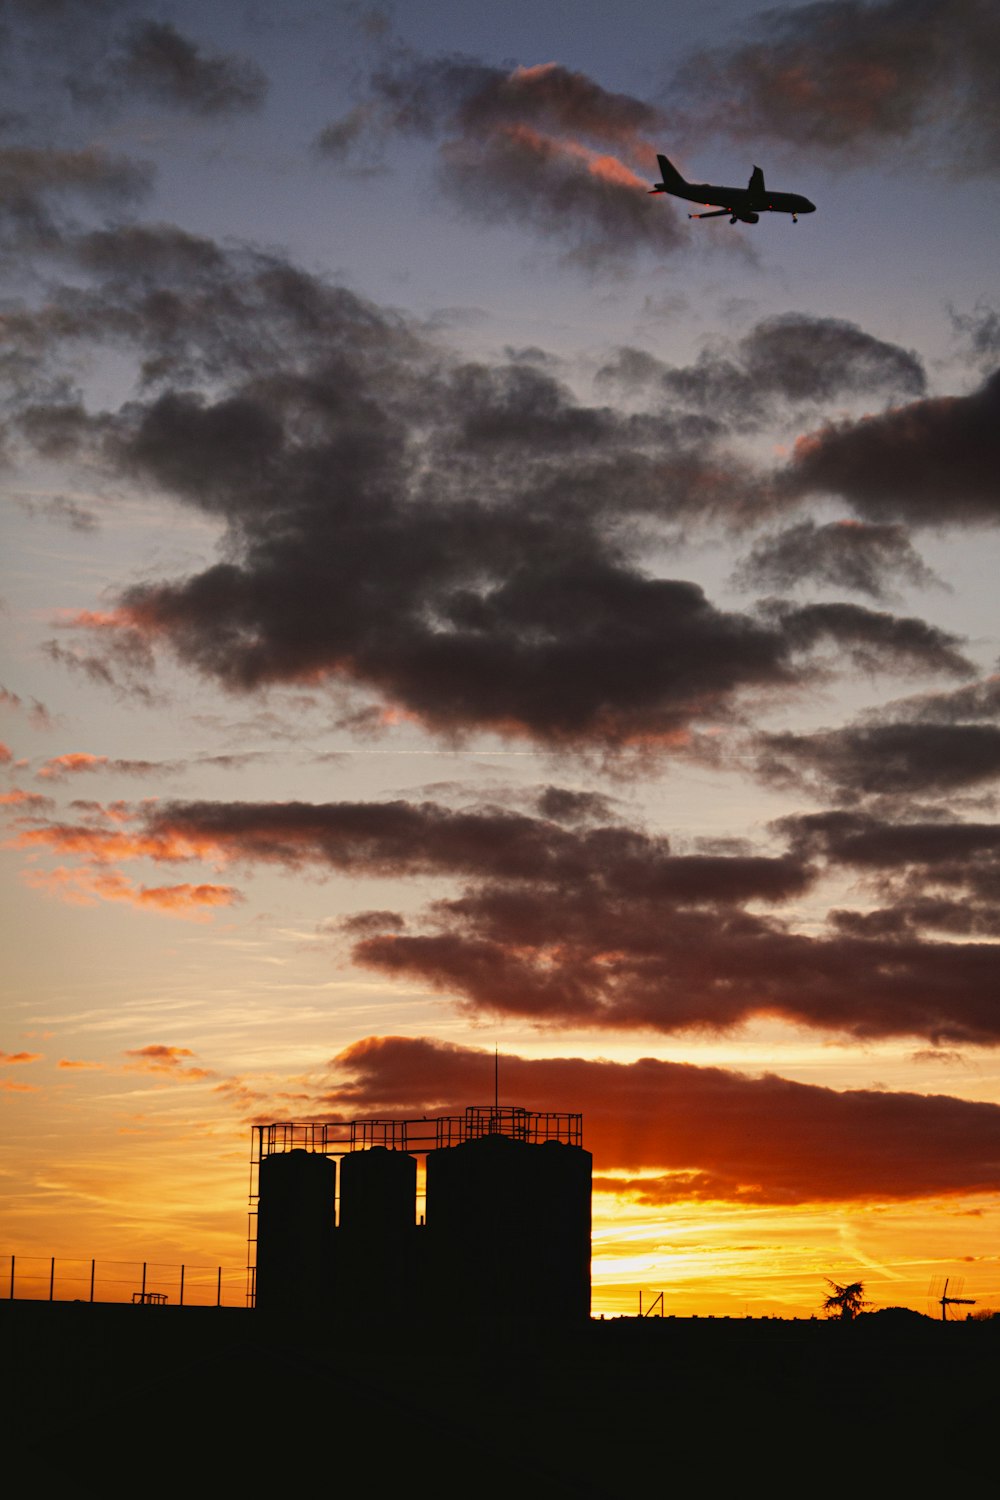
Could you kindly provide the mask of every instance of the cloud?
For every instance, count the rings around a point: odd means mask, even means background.
[[[151,1044],[139,1048],[126,1050],[125,1056],[136,1060],[128,1066],[129,1070],[164,1075],[183,1082],[196,1082],[217,1077],[213,1070],[190,1065],[187,1060],[197,1055],[187,1048],[157,1044]]]
[[[728,1070],[644,1059],[628,1064],[567,1058],[526,1059],[503,1054],[498,1063],[503,1098],[530,1110],[582,1112],[585,1144],[593,1153],[596,1173],[645,1174],[599,1179],[601,1188],[655,1203],[706,1199],[777,1204],[901,1200],[996,1191],[1000,1176],[1000,1106],[940,1096],[858,1090],[837,1091],[766,1075],[758,1079]],[[328,1086],[318,1102],[332,1114],[361,1116],[384,1113],[460,1112],[470,1103],[492,1097],[494,1053],[420,1038],[369,1037],[332,1059]]]
[[[628,264],[644,248],[665,256],[688,247],[675,210],[657,213],[648,204],[648,182],[613,155],[594,150],[579,142],[555,139],[523,125],[509,125],[482,139],[472,136],[444,144],[439,178],[449,198],[468,216],[492,224],[518,221],[546,238],[565,244],[567,262],[592,270]]]
[[[168,105],[210,117],[258,109],[267,93],[267,76],[249,59],[227,54],[207,53],[170,23],[146,20],[133,23],[125,33],[118,54],[109,61],[105,75],[110,86],[143,94]]]
[[[18,252],[58,249],[71,223],[65,207],[75,202],[107,208],[129,204],[143,195],[149,185],[149,169],[141,164],[97,147],[66,149],[0,144],[0,244]]]
[[[81,533],[90,533],[99,529],[99,522],[94,512],[65,496],[56,496],[43,500],[37,500],[31,497],[17,496],[14,502],[30,515],[41,517],[56,524],[67,526],[72,530]]]
[[[924,588],[940,582],[921,560],[902,525],[842,520],[820,525],[810,519],[759,539],[735,570],[734,583],[743,589],[791,588],[806,582],[863,593],[878,601],[894,598],[901,584]]]
[[[840,931],[858,936],[894,937],[935,930],[953,935],[993,937],[1000,935],[1000,827],[992,823],[951,821],[941,815],[934,821],[889,822],[870,813],[839,811],[795,816],[781,820],[774,826],[787,835],[801,858],[825,859],[831,868],[850,871],[884,904],[874,910],[831,912],[831,920]]]
[[[972,898],[978,916],[963,930],[971,938],[989,933],[988,904],[996,902],[990,855],[982,854],[978,887],[967,870],[964,888],[939,862],[911,868],[904,883],[884,881],[880,892],[908,908],[899,920],[864,922],[836,911],[823,928],[801,929],[795,919],[799,900],[814,890],[833,857],[812,826],[794,820],[773,830],[786,847],[764,855],[741,847],[676,853],[667,839],[620,823],[566,824],[502,808],[456,809],[400,800],[384,803],[165,803],[136,809],[129,829],[51,823],[18,832],[13,844],[100,859],[205,860],[363,877],[460,881],[458,894],[442,895],[411,916],[387,910],[356,913],[342,927],[350,956],[358,965],[442,991],[476,1014],[510,1015],[541,1027],[583,1026],[663,1032],[724,1031],[755,1017],[778,1017],[790,1023],[865,1038],[911,1035],[941,1041],[996,1045],[1000,1032],[993,1003],[1000,950],[990,944],[933,941],[929,932],[960,930],[940,902]]]
[[[11,807],[17,807],[38,812],[53,807],[54,803],[52,799],[42,794],[26,792],[18,787],[8,792],[0,795],[0,806]]]
[[[973,664],[957,650],[959,639],[917,618],[908,618],[870,610],[852,603],[811,603],[800,607],[776,602],[769,611],[782,623],[790,644],[803,651],[824,640],[830,640],[862,670],[876,672],[891,669],[900,673],[922,671],[968,676],[974,672]]]
[[[142,910],[199,921],[207,920],[213,908],[231,905],[243,899],[233,886],[206,883],[151,887],[135,885],[121,874],[105,869],[70,869],[58,867],[50,871],[30,870],[23,875],[26,883],[33,888],[54,895],[71,904],[91,906],[98,900],[125,903]]]
[[[991,0],[824,0],[820,3],[767,9],[751,21],[746,39],[701,50],[685,58],[674,80],[673,97],[689,100],[688,136],[698,140],[708,131],[755,143],[768,140],[849,163],[878,154],[882,160],[905,149],[908,168],[918,156],[920,165],[972,177],[993,173],[1000,165],[1000,113],[995,86],[995,60],[1000,50],[1000,18]]]
[[[84,675],[92,684],[109,689],[121,698],[141,699],[151,705],[155,700],[155,694],[149,683],[155,672],[154,653],[140,631],[134,628],[128,615],[119,610],[110,612],[79,611],[67,618],[60,618],[55,622],[60,629],[85,631],[88,637],[99,642],[97,650],[73,641],[67,647],[55,639],[43,641],[39,648],[53,662]]]
[[[764,618],[718,610],[690,581],[652,576],[637,557],[651,529],[701,525],[708,515],[746,523],[758,488],[734,460],[660,417],[585,405],[535,360],[471,364],[449,358],[408,321],[268,257],[216,253],[153,230],[101,241],[99,260],[114,278],[83,307],[73,302],[73,336],[98,336],[106,303],[109,339],[135,341],[161,379],[185,371],[213,381],[214,394],[173,386],[97,419],[47,405],[26,407],[21,427],[36,443],[71,436],[116,474],[160,490],[226,524],[225,559],[188,578],[147,582],[127,590],[113,610],[76,617],[98,648],[45,643],[50,656],[112,686],[149,693],[151,646],[163,642],[191,667],[239,692],[281,683],[354,685],[444,736],[484,730],[558,747],[676,744],[694,721],[727,720],[745,697],[803,686],[811,676],[810,640],[844,631],[828,612],[824,632],[805,630],[793,612]],[[867,642],[866,665],[894,671],[903,659],[901,626]],[[171,298],[162,284],[151,309],[148,266],[179,281]],[[952,671],[956,659],[938,650],[936,665]],[[920,649],[930,666],[930,628]]]
[[[82,773],[102,772],[138,776],[145,776],[155,772],[162,775],[176,768],[176,763],[116,758],[84,752],[70,752],[47,759],[35,773],[36,778],[49,781],[63,781]]]
[[[31,78],[36,104],[40,95],[46,101],[49,124],[60,120],[68,101],[77,109],[96,109],[103,115],[119,113],[140,98],[196,116],[219,117],[257,109],[268,91],[266,75],[251,59],[236,54],[208,51],[170,22],[133,14],[144,9],[136,0],[45,0],[44,5],[7,0],[0,46],[7,54],[13,79]],[[11,97],[21,98],[15,86]]]
[[[347,115],[325,127],[316,141],[320,153],[363,170],[377,169],[393,136],[430,138],[439,142],[438,182],[445,195],[464,215],[489,222],[518,222],[566,247],[567,259],[587,268],[624,266],[644,247],[663,256],[687,244],[674,207],[647,197],[655,168],[656,136],[667,128],[667,117],[654,106],[630,96],[607,91],[590,78],[554,62],[528,67],[496,68],[469,57],[424,58],[399,49],[368,77],[366,95]]]
[[[169,496],[222,526],[218,560],[186,577],[148,577],[99,610],[58,623],[78,635],[43,644],[50,658],[123,695],[150,697],[156,647],[239,694],[278,684],[326,688],[357,699],[345,712],[401,715],[431,732],[457,741],[472,732],[581,752],[686,748],[695,729],[731,723],[761,701],[808,688],[834,664],[816,653],[832,640],[870,671],[960,670],[960,658],[943,634],[919,623],[830,606],[810,613],[722,611],[701,587],[650,569],[651,548],[708,528],[746,528],[809,491],[803,459],[773,481],[727,451],[724,424],[704,411],[627,410],[583,401],[531,350],[530,357],[462,362],[419,324],[272,256],[222,247],[163,225],[76,234],[67,252],[82,280],[17,313],[11,340],[38,363],[36,393],[26,373],[15,426],[23,441],[49,457],[78,458],[119,482]],[[867,390],[920,378],[919,365],[851,325],[797,318],[759,325],[738,353],[740,389],[829,391],[835,360],[808,363],[811,340],[831,354]],[[135,394],[115,411],[94,412],[45,392],[61,350],[112,348],[137,364]]]
[[[35,773],[37,779],[63,780],[71,775],[105,769],[108,764],[108,757],[95,755],[85,752],[72,752],[48,759]]]
[[[751,430],[779,416],[783,409],[801,404],[923,394],[926,382],[922,363],[914,352],[876,338],[849,321],[794,312],[762,320],[732,348],[705,349],[694,364],[684,367],[669,366],[644,351],[625,348],[597,372],[598,383],[632,390],[649,388],[670,404],[701,411],[737,430]]]
[[[27,715],[30,723],[37,729],[50,729],[54,727],[54,721],[46,706],[33,697],[28,704],[16,693],[0,685],[0,709],[4,708]]]
[[[765,780],[777,785],[809,787],[815,795],[835,800],[864,796],[909,797],[928,794],[947,795],[963,789],[986,785],[1000,777],[1000,726],[962,723],[899,723],[889,722],[798,734],[790,731],[760,736],[758,770]]]
[[[982,299],[976,303],[972,314],[961,314],[949,308],[953,327],[965,344],[972,360],[983,367],[985,374],[1000,366],[1000,309]]]
[[[864,419],[833,424],[798,440],[783,482],[794,495],[825,494],[843,497],[865,520],[945,528],[949,526],[995,524],[1000,514],[996,476],[1000,458],[1000,374],[998,370],[976,391],[966,396],[929,398]]]
[[[10,1053],[0,1050],[0,1065],[5,1066],[32,1063],[41,1060],[43,1054],[38,1054],[27,1052]]]
[[[980,681],[941,693],[923,693],[891,702],[883,709],[881,714],[898,722],[918,722],[952,724],[969,721],[1000,719],[1000,675],[995,674]]]

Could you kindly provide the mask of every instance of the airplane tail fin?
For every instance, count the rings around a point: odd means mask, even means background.
[[[661,174],[663,189],[668,192],[676,192],[688,188],[688,183],[672,164],[666,156],[658,153],[657,158]]]

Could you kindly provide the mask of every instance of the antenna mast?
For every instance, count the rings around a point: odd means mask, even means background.
[[[947,1321],[947,1308],[952,1305],[975,1305],[975,1299],[967,1298],[958,1295],[948,1296],[949,1281],[953,1278],[945,1278],[943,1293],[939,1300],[941,1308],[942,1321]],[[961,1292],[963,1288],[961,1280],[956,1280],[955,1288],[956,1292]]]

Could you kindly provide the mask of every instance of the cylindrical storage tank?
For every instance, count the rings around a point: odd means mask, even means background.
[[[415,1157],[402,1151],[378,1147],[347,1153],[341,1160],[340,1224],[337,1232],[338,1312],[344,1322],[370,1327],[399,1327],[412,1319],[420,1298],[416,1271],[417,1229],[415,1224],[417,1163]]]
[[[256,1308],[268,1311],[300,1312],[312,1309],[328,1309],[333,1291],[333,1252],[335,1225],[336,1167],[333,1160],[321,1154],[297,1149],[267,1156],[260,1162],[256,1267]]]
[[[534,1144],[495,1134],[427,1154],[427,1214],[428,1250],[434,1269],[435,1299],[440,1317],[459,1316],[538,1326],[566,1326],[587,1321],[590,1312],[591,1154],[579,1147],[557,1142]]]
[[[341,1161],[339,1222],[343,1232],[360,1234],[381,1240],[408,1235],[415,1225],[417,1163],[415,1157],[404,1151],[375,1147],[346,1154]]]

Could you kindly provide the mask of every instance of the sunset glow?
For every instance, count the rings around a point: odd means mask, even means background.
[[[10,7],[0,32],[10,90],[0,127],[6,533],[0,709],[0,852],[5,880],[0,1296],[130,1299],[145,1267],[157,1293],[244,1304],[254,1124],[428,1116],[490,1103],[580,1114],[593,1165],[593,1315],[631,1316],[660,1297],[667,1316],[819,1316],[827,1278],[863,1283],[873,1306],[928,1310],[933,1277],[961,1277],[977,1310],[1000,1309],[1000,633],[996,613],[1000,396],[994,137],[980,127],[1000,26],[982,0],[867,0],[863,6],[717,7],[515,7],[509,18],[447,4],[268,7],[114,4]],[[816,213],[699,221],[658,182],[660,152],[701,183],[744,185],[758,165],[771,192],[807,193]]]

